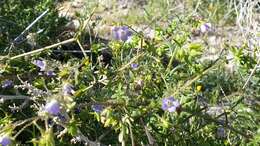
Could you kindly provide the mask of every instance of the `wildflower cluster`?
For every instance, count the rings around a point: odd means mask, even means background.
[[[48,67],[46,61],[40,60],[35,60],[34,59],[33,64],[40,68],[40,71],[45,73],[47,76],[51,77],[56,75],[54,71],[52,69],[48,69]]]
[[[125,41],[129,40],[132,35],[132,33],[127,26],[120,26],[118,27],[116,26],[112,28],[112,34],[114,38],[114,39],[118,40]]]
[[[180,103],[174,99],[175,98],[171,96],[167,98],[163,98],[162,101],[162,108],[164,111],[173,112],[177,110],[179,107],[180,109]]]
[[[4,80],[2,83],[2,88],[6,89],[9,88],[13,87],[13,85],[14,85],[12,80]]]
[[[239,65],[236,72],[231,75],[225,69],[224,64],[231,58],[225,59],[228,53],[225,49],[215,61],[201,61],[210,46],[205,43],[209,34],[213,33],[213,24],[200,20],[195,20],[189,16],[180,16],[166,23],[164,27],[157,27],[151,30],[153,37],[146,37],[144,32],[133,30],[134,27],[116,24],[112,28],[110,37],[106,40],[94,38],[90,28],[90,35],[85,35],[85,23],[90,21],[84,21],[78,30],[67,35],[63,29],[57,40],[58,44],[50,45],[51,41],[41,42],[41,45],[49,45],[43,49],[26,53],[21,55],[19,51],[10,53],[11,55],[16,54],[7,61],[0,62],[1,67],[0,78],[0,99],[5,102],[0,102],[0,146],[27,145],[51,146],[56,145],[62,146],[67,145],[89,145],[93,146],[102,145],[232,145],[245,145],[249,142],[256,146],[258,141],[258,115],[256,95],[260,91],[259,84],[259,71],[255,69],[250,73],[249,69],[256,68],[258,64],[252,56],[243,53],[240,48],[225,44],[226,49],[235,53]],[[72,38],[64,41],[62,39],[75,34]],[[249,77],[246,85],[242,76]],[[193,30],[199,31],[195,36]],[[27,57],[29,53],[31,57]]]

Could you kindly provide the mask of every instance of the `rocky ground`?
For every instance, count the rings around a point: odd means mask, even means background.
[[[164,14],[169,13],[174,9],[168,6],[163,6],[163,3],[150,3],[146,0],[104,0],[98,1],[92,0],[88,1],[80,0],[75,0],[73,1],[64,1],[57,6],[59,10],[59,15],[65,17],[71,21],[67,26],[67,27],[74,30],[79,27],[79,22],[77,18],[77,14],[82,16],[86,16],[90,14],[94,7],[96,8],[91,21],[95,22],[96,28],[95,26],[94,32],[98,37],[109,40],[111,39],[111,29],[113,25],[119,23],[131,25],[132,28],[139,32],[140,31],[145,34],[145,36],[149,38],[153,38],[154,34],[154,26],[166,26],[167,22],[163,17],[171,18],[170,14]],[[212,28],[209,34],[204,35],[194,36],[191,41],[197,42],[201,42],[205,43],[208,47],[203,59],[206,60],[213,60],[217,58],[220,51],[224,46],[225,43],[232,45],[242,46],[246,42],[245,37],[241,33],[241,29],[236,26],[219,26],[215,24],[212,24]],[[166,5],[176,5],[175,9],[181,12],[185,12],[184,6],[177,2],[170,3]],[[153,15],[152,20],[150,19],[147,20],[146,11],[148,11]],[[257,44],[257,40],[255,38],[251,38],[252,46]],[[169,9],[164,13],[165,7]],[[260,15],[258,15],[258,19],[260,20]],[[154,9],[154,11],[150,10],[148,9]]]

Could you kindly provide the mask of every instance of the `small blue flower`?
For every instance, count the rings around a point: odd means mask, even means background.
[[[0,145],[3,146],[7,146],[11,144],[11,140],[10,139],[7,135],[4,135],[0,137]]]
[[[140,66],[138,64],[134,63],[132,63],[131,66],[132,69],[136,69]]]
[[[75,92],[73,88],[75,88],[70,84],[66,83],[63,87],[63,92],[64,96],[70,96],[74,94]]]
[[[40,71],[45,71],[46,67],[46,62],[41,60],[35,60],[34,59],[33,64],[40,68]]]
[[[2,82],[2,87],[3,89],[12,88],[13,86],[13,81],[9,80],[6,80]]]
[[[173,112],[177,110],[180,106],[180,103],[174,99],[175,98],[171,96],[167,98],[163,98],[162,101],[162,107],[161,107],[164,111]]]
[[[52,70],[48,70],[46,73],[46,74],[48,77],[52,77],[56,75],[54,71]]]
[[[91,106],[92,110],[96,112],[97,113],[99,113],[103,111],[104,107],[105,106],[98,104],[93,105]]]
[[[200,26],[200,30],[202,33],[206,33],[206,32],[210,31],[211,27],[212,27],[211,23],[205,23]]]
[[[112,34],[114,38],[114,39],[123,41],[127,41],[132,35],[132,33],[127,26],[120,26],[118,27],[113,27],[112,30]]]
[[[44,111],[52,115],[58,115],[60,113],[61,109],[60,108],[60,103],[59,105],[58,101],[54,100],[52,100],[46,104],[44,108]]]

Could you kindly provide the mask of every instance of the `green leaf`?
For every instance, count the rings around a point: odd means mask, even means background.
[[[77,126],[75,121],[70,121],[70,123],[68,125],[68,133],[72,135],[72,136],[76,136],[77,134]]]

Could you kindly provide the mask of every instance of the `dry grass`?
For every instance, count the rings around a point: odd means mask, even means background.
[[[260,23],[260,15],[257,11],[257,7],[256,6],[258,2],[259,1],[251,0],[239,0],[239,2],[235,1],[233,1],[235,7],[237,19],[236,17],[236,23],[240,30],[241,34],[247,42],[250,49],[254,49],[259,47],[260,45]]]

